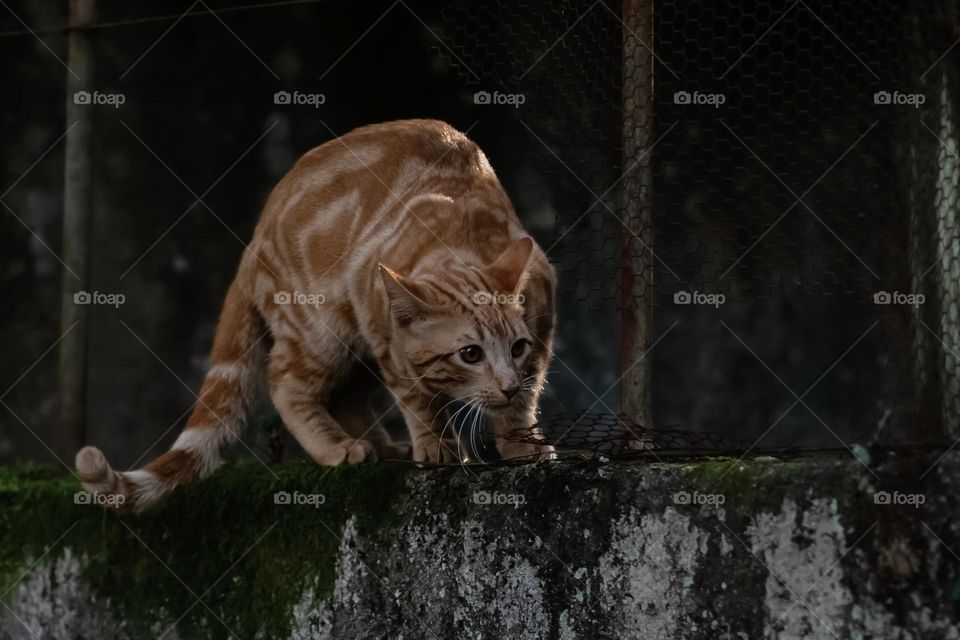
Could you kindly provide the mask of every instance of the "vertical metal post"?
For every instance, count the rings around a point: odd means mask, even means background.
[[[68,331],[59,346],[59,372],[61,423],[57,441],[58,454],[69,460],[80,446],[84,445],[86,426],[87,347],[88,305],[74,303],[75,292],[88,291],[89,261],[89,235],[91,211],[91,152],[92,104],[74,98],[78,92],[92,92],[92,52],[85,28],[92,23],[94,11],[94,0],[69,0],[68,65],[66,88],[66,125],[68,129],[65,151],[63,232],[62,245],[63,259],[68,268],[64,270],[61,283],[61,331]]]
[[[653,95],[654,85],[652,49],[654,45],[654,0],[623,0],[623,17],[623,156],[622,209],[627,227],[622,246],[621,347],[621,409],[628,417],[645,426],[651,426],[651,406],[650,361],[646,354],[652,325],[652,249],[653,237],[652,216],[653,202],[651,156],[648,149],[653,140]]]

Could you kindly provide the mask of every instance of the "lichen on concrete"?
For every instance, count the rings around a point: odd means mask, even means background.
[[[23,579],[15,583],[5,608],[8,615],[1,618],[3,635],[13,640],[44,638],[71,638],[81,629],[91,637],[107,640],[125,638],[123,620],[113,615],[109,602],[98,599],[96,593],[82,578],[83,558],[76,555],[69,546],[49,558],[28,559],[22,575]]]
[[[708,534],[692,524],[690,518],[671,507],[666,507],[662,514],[642,514],[632,508],[615,522],[609,550],[601,556],[598,569],[602,585],[599,604],[618,628],[641,629],[651,638],[670,638],[683,616],[696,614],[690,608],[696,601],[688,596],[698,564],[705,553]]]
[[[454,618],[458,626],[463,629],[468,637],[481,638],[489,620],[497,620],[500,627],[512,637],[525,640],[540,640],[547,637],[549,626],[549,612],[546,605],[543,580],[532,563],[519,554],[502,550],[498,538],[503,532],[491,536],[482,521],[470,520],[461,524],[460,535],[463,541],[462,552],[458,564],[457,596],[458,604],[454,610]]]
[[[767,618],[766,631],[790,637],[812,637],[837,634],[841,631],[833,626],[844,619],[853,601],[852,595],[842,580],[843,572],[837,565],[847,548],[846,535],[833,499],[814,499],[802,512],[793,499],[787,497],[778,513],[759,513],[747,530],[752,550],[768,570],[764,607]]]

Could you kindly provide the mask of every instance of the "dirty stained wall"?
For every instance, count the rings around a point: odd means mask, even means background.
[[[572,462],[506,467],[420,469],[405,465],[378,465],[330,470],[305,464],[271,468],[243,464],[227,468],[147,515],[119,517],[73,500],[73,482],[36,469],[5,471],[0,484],[3,583],[10,584],[0,615],[3,638],[84,638],[501,638],[694,638],[817,637],[956,638],[958,586],[957,501],[949,489],[960,476],[960,457],[948,456],[917,486],[891,486],[883,478],[906,477],[901,462],[872,463],[871,470],[852,460],[755,461],[654,464]]]

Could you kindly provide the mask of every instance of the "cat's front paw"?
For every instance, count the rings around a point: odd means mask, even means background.
[[[458,444],[456,440],[448,438],[441,439],[434,437],[425,437],[414,443],[413,448],[413,457],[415,462],[444,463],[456,463],[460,461],[460,457],[458,451]]]
[[[333,446],[329,455],[330,459],[327,464],[337,465],[342,463],[353,464],[369,461],[377,461],[377,454],[374,445],[370,442],[366,440],[345,440]]]
[[[530,461],[554,460],[558,458],[554,446],[545,444],[541,445],[505,441],[498,444],[498,450],[503,460]]]

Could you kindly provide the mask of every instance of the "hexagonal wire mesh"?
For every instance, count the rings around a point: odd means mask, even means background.
[[[814,6],[802,1],[780,3],[577,0],[520,3],[486,0],[447,5],[440,30],[467,85],[523,94],[522,122],[541,145],[533,162],[554,187],[559,233],[548,253],[557,264],[564,297],[595,309],[612,302],[622,311],[624,407],[630,418],[585,410],[547,418],[541,424],[561,446],[623,455],[653,449],[708,453],[787,445],[848,449],[851,439],[883,445],[942,445],[960,427],[960,310],[960,242],[958,226],[958,28],[959,2],[926,7],[868,0],[845,0]],[[679,424],[686,430],[649,430],[650,425]],[[702,434],[706,429],[737,436],[731,440]]]

